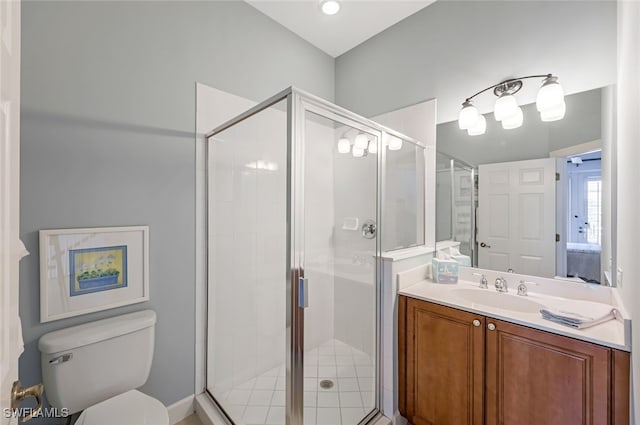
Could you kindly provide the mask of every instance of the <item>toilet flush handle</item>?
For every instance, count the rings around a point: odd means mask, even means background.
[[[49,364],[58,364],[66,362],[72,359],[73,357],[73,353],[66,353],[49,360]]]

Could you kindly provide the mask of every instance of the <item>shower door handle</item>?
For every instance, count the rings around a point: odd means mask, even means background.
[[[308,296],[308,278],[299,278],[298,283],[298,307],[303,309],[309,307]]]

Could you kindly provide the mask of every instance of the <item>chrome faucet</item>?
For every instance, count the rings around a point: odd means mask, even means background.
[[[477,276],[481,276],[479,287],[483,289],[487,289],[488,287],[488,282],[485,275],[481,273],[475,273],[474,271],[473,275]]]
[[[523,296],[527,296],[528,294],[528,288],[526,284],[529,284],[538,285],[538,283],[529,281],[520,280],[520,282],[517,289],[517,295]]]
[[[508,287],[506,279],[505,279],[501,277],[497,277],[495,281],[495,285],[496,291],[501,292],[508,292]]]

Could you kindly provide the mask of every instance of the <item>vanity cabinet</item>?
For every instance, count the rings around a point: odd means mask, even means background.
[[[399,302],[399,411],[414,425],[582,425],[629,425],[629,353],[570,338],[407,297],[401,296]]]

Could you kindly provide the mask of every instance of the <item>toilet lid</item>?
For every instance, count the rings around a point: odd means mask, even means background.
[[[132,390],[111,398],[90,407],[83,411],[76,423],[78,425],[111,425],[115,424],[122,425],[169,425],[169,419],[166,407],[159,401],[136,390]]]

